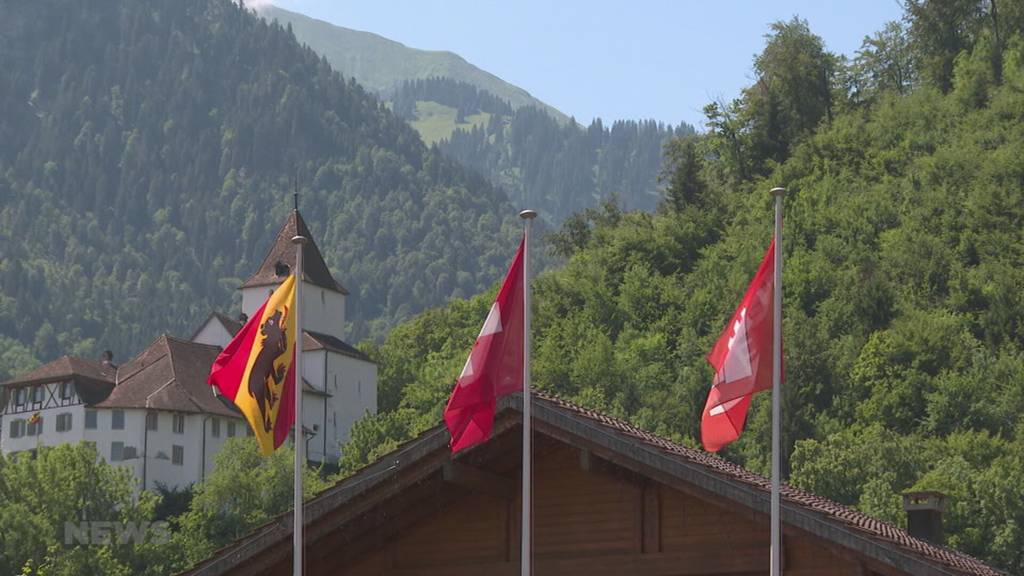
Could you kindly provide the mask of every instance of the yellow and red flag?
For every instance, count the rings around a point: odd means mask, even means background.
[[[296,339],[295,328],[295,276],[291,275],[279,286],[253,315],[217,358],[212,366],[208,381],[222,396],[232,401],[245,416],[257,439],[262,454],[268,455],[285,441],[295,420],[294,400]]]

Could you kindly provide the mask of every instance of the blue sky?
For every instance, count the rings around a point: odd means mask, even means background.
[[[269,0],[276,5],[347,27],[373,32],[416,48],[453,51],[472,63],[516,85],[585,123],[597,115],[605,120],[651,118],[672,123],[683,121],[700,125],[703,105],[714,99],[732,99],[752,78],[752,57],[761,51],[769,23],[800,15],[834,52],[853,56],[865,36],[881,29],[885,22],[900,18],[902,11],[898,0],[831,1],[827,0],[728,0],[718,1],[625,0],[613,2],[597,0],[443,0]]]

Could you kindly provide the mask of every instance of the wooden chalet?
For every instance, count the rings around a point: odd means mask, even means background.
[[[769,573],[769,480],[702,451],[687,448],[616,419],[540,393],[534,397],[534,571],[535,575],[741,575]],[[447,447],[449,436],[443,425],[435,427],[309,501],[305,512],[306,574],[313,576],[386,575],[402,576],[519,575],[519,480],[521,440],[521,396],[515,395],[500,400],[492,440],[451,458]],[[1001,572],[972,557],[914,537],[900,529],[808,492],[784,485],[782,494],[783,562],[785,575],[995,575]],[[186,573],[192,575],[291,575],[291,513],[287,513],[219,551]]]

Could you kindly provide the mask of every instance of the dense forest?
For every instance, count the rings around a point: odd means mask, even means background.
[[[417,120],[416,103],[420,101],[432,101],[455,108],[457,113],[456,123],[464,123],[467,116],[482,112],[505,117],[513,115],[513,108],[511,104],[484,90],[479,89],[471,84],[444,77],[432,77],[424,79],[407,80],[391,93],[384,93],[383,97],[391,102],[393,111],[400,117],[406,120]]]
[[[676,139],[667,147],[663,200],[655,213],[626,212],[612,202],[572,217],[545,241],[547,250],[566,264],[535,279],[533,380],[537,386],[691,445],[698,445],[700,413],[713,375],[704,357],[734,309],[771,239],[773,185],[788,187],[784,242],[784,468],[788,481],[897,524],[905,524],[900,495],[909,489],[935,489],[951,496],[946,522],[948,544],[1018,574],[1024,573],[1024,99],[1024,8],[1006,3],[975,2],[909,2],[906,18],[867,38],[854,59],[839,58],[799,19],[772,24],[762,53],[754,59],[756,82],[733,101],[708,105],[708,133]],[[439,422],[441,410],[495,293],[491,292],[426,312],[394,329],[383,343],[366,348],[381,362],[380,414],[361,420],[344,450],[343,469],[352,470]],[[764,474],[769,468],[769,395],[754,400],[745,434],[723,456]]]
[[[483,290],[503,265],[502,239],[512,238],[515,212],[503,193],[423,144],[415,131],[354,82],[345,79],[279,24],[270,24],[228,0],[103,0],[85,3],[13,0],[0,5],[0,196],[0,379],[62,353],[94,356],[107,347],[123,359],[162,331],[188,335],[211,308],[229,309],[238,304],[237,285],[256,269],[290,206],[293,177],[299,182],[303,212],[330,266],[351,291],[348,339],[382,335],[396,321],[453,297],[467,297]]]
[[[405,81],[393,92],[384,93],[396,114],[409,121],[419,120],[417,104],[432,103],[454,109],[453,131],[437,143],[443,153],[485,176],[494,184],[506,190],[514,205],[536,207],[548,221],[558,224],[571,215],[613,198],[627,210],[654,210],[660,198],[658,178],[663,158],[663,148],[671,139],[695,134],[694,129],[686,123],[674,128],[652,120],[620,120],[606,127],[600,118],[585,127],[574,121],[560,122],[541,109],[530,106],[514,108],[507,102],[470,84],[442,77]]]
[[[521,107],[510,117],[491,116],[488,123],[459,129],[440,143],[441,150],[450,157],[488,177],[492,182],[506,190],[513,201],[541,208],[552,222],[559,223],[572,214],[597,205],[600,201],[613,198],[628,210],[654,210],[659,200],[658,176],[662,163],[662,148],[671,138],[694,134],[693,128],[684,124],[676,128],[651,120],[619,120],[606,127],[600,118],[584,128],[575,122],[560,124],[543,111],[530,107]]]

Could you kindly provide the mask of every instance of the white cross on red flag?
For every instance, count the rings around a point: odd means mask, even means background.
[[[456,452],[487,440],[492,430],[497,398],[523,389],[524,327],[523,244],[521,243],[507,274],[447,403],[444,413],[444,419],[451,435],[451,452]]]
[[[701,428],[702,443],[707,451],[715,452],[738,438],[743,429],[751,397],[755,392],[772,388],[772,349],[773,315],[774,263],[775,240],[773,239],[739,306],[706,358],[716,372],[702,415]]]

